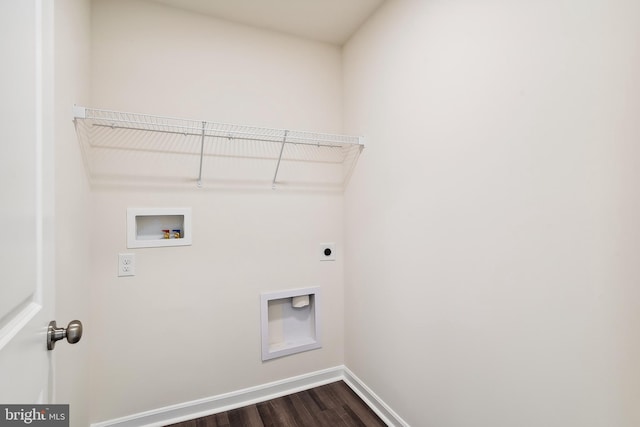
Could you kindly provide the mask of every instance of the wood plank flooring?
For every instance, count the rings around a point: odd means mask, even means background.
[[[170,427],[344,427],[382,427],[386,426],[368,406],[341,380],[330,384],[249,406],[197,419],[170,425]]]

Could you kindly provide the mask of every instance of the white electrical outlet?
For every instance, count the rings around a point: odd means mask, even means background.
[[[135,276],[135,254],[131,253],[120,253],[118,259],[118,277],[131,276]]]
[[[336,260],[336,256],[335,243],[321,243],[320,246],[320,260],[323,261],[334,261]]]

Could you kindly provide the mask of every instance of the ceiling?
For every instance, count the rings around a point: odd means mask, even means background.
[[[340,45],[344,44],[369,16],[382,4],[385,0],[151,0],[158,3],[162,3],[174,7],[256,27],[286,33],[313,40]]]

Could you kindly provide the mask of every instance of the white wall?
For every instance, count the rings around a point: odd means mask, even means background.
[[[92,283],[89,267],[90,263],[90,192],[72,119],[71,108],[74,103],[85,104],[89,102],[90,1],[55,0],[55,84],[55,220],[56,252],[55,271],[56,293],[56,313],[55,318],[60,326],[66,326],[69,321],[79,318],[85,327],[85,335],[76,345],[58,344],[54,353],[56,378],[55,401],[71,405],[71,426],[83,427],[89,425],[89,407],[90,373],[89,344],[95,333],[91,321],[90,294]]]
[[[413,426],[637,426],[640,422],[637,390],[640,386],[639,255],[639,213],[640,100],[639,3],[632,1],[414,1],[394,0],[387,2],[344,48],[345,132],[368,135],[368,142],[345,197],[347,251],[345,257],[346,365]]]
[[[343,312],[342,255],[334,264],[317,261],[320,242],[343,243],[343,197],[341,193],[271,191],[268,179],[263,190],[197,189],[195,183],[180,190],[157,186],[98,186],[92,190],[92,322],[95,336],[101,339],[92,344],[93,401],[92,422],[96,422],[232,391],[341,364],[343,360]],[[92,6],[91,85],[92,103],[95,107],[262,126],[330,132],[341,131],[341,54],[337,47],[253,29],[143,1],[93,1]],[[320,285],[324,302],[323,348],[263,363],[260,351],[260,292]],[[126,249],[126,207],[173,207],[193,208],[193,245],[185,248]],[[133,278],[117,278],[117,253],[135,252],[138,272]],[[155,165],[140,163],[141,172]]]

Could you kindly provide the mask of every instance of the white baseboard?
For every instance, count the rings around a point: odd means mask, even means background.
[[[335,367],[253,387],[211,397],[169,406],[116,419],[91,424],[91,427],[158,427],[202,417],[258,403],[334,382],[342,380],[359,395],[362,400],[388,425],[392,427],[410,427],[400,417],[348,369],[344,366]]]
[[[389,427],[410,427],[408,423],[407,423],[396,413],[352,372],[347,368],[343,366],[343,376],[342,380],[381,418]]]

